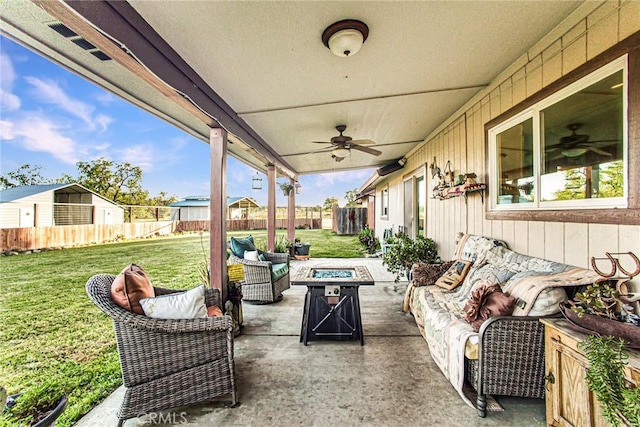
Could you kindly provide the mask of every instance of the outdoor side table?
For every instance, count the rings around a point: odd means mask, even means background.
[[[301,267],[291,280],[291,285],[302,285],[307,286],[301,329],[300,340],[306,347],[308,341],[322,339],[345,340],[359,340],[362,346],[364,341],[359,298],[359,286],[371,286],[375,283],[365,266],[356,266],[354,267]]]

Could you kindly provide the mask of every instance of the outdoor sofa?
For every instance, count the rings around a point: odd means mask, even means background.
[[[559,303],[567,300],[580,287],[594,282],[599,276],[590,270],[520,254],[509,250],[505,242],[480,236],[462,235],[457,245],[454,260],[468,260],[469,268],[460,285],[451,290],[430,284],[416,285],[416,276],[410,281],[405,300],[405,309],[410,309],[421,333],[427,342],[431,355],[443,373],[469,405],[477,407],[478,416],[485,417],[487,408],[487,396],[498,395],[543,398],[545,393],[544,330],[539,318],[559,315]],[[515,307],[511,315],[487,318],[476,333],[465,319],[464,309],[474,289],[489,283],[498,283],[505,294],[515,298]],[[477,397],[474,405],[468,384],[475,389]]]

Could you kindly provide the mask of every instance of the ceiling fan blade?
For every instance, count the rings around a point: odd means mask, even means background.
[[[371,148],[358,145],[351,145],[351,147],[349,148],[360,151],[376,156],[378,156],[382,154],[382,152]]]
[[[348,141],[352,144],[357,145],[375,145],[375,143],[373,140],[365,139],[361,139],[359,140],[354,140]]]
[[[587,150],[591,151],[597,154],[605,156],[612,156],[612,154],[606,151],[600,149],[596,147],[588,147]]]
[[[332,142],[328,141],[311,141],[312,143],[319,144],[333,144]]]

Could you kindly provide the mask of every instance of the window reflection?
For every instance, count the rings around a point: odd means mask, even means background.
[[[623,196],[623,108],[623,75],[621,70],[540,111],[542,144],[541,201],[569,200],[614,197]]]
[[[500,187],[498,191],[498,204],[524,203],[530,203],[535,200],[534,189],[535,182],[533,165],[534,161],[533,140],[533,122],[531,118],[502,132],[497,135],[498,171],[500,179]]]

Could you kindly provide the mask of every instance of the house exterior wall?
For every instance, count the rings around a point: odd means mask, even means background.
[[[41,227],[53,225],[53,191],[50,191],[27,197],[16,201],[3,203],[0,204],[0,228],[17,228],[23,226],[32,226]],[[30,211],[32,217],[38,222],[27,225],[20,223],[20,218],[26,211]]]
[[[177,209],[172,209],[171,216],[171,220],[191,221],[204,220],[209,220],[210,211],[208,207],[181,207]]]
[[[93,224],[117,224],[124,223],[124,209],[92,193],[64,193],[54,194],[54,189],[14,201],[0,204],[0,228],[16,228],[33,226],[38,227],[55,226],[54,215],[54,204],[58,205],[65,204],[76,205],[81,204],[92,206],[94,215]],[[31,218],[35,218],[36,223],[25,224],[20,219],[27,211],[31,211]]]
[[[94,213],[93,224],[119,224],[124,223],[124,208],[116,205],[92,193],[87,193],[90,197],[89,203],[94,206]]]
[[[403,179],[421,171],[426,171],[427,203],[426,235],[438,243],[440,256],[449,260],[454,252],[456,232],[466,232],[505,240],[514,251],[555,261],[588,268],[590,256],[602,257],[605,252],[633,252],[640,255],[640,226],[597,223],[513,220],[489,220],[486,213],[487,199],[483,204],[479,194],[470,194],[466,203],[463,197],[441,200],[432,199],[432,189],[436,184],[428,170],[435,157],[441,170],[448,159],[456,173],[476,172],[480,181],[486,182],[488,175],[485,147],[485,124],[491,120],[616,44],[640,30],[640,1],[612,1],[608,2],[587,2],[504,71],[487,87],[445,122],[427,139],[425,144],[409,153],[404,169],[376,186],[376,235],[381,238],[384,229],[403,224]],[[388,218],[380,219],[380,191],[389,184],[390,210]],[[630,144],[640,144],[637,139]]]

